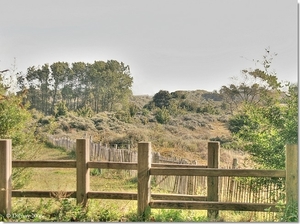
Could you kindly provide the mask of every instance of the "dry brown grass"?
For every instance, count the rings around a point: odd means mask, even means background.
[[[100,141],[104,144],[130,144],[132,149],[137,148],[137,143],[141,141],[148,141],[152,142],[152,147],[154,151],[159,152],[164,156],[175,157],[185,159],[191,161],[197,161],[198,164],[206,164],[207,154],[207,146],[209,139],[230,139],[231,135],[227,127],[225,122],[220,122],[222,115],[204,115],[191,113],[175,117],[170,124],[163,125],[155,122],[151,122],[143,124],[134,120],[130,123],[126,123],[119,120],[114,117],[113,113],[108,113],[104,112],[96,115],[87,122],[88,126],[93,126],[85,130],[71,128],[66,132],[58,132],[57,137],[65,136],[74,139],[92,136],[94,142]],[[237,151],[221,149],[221,165],[232,164],[233,158],[237,158],[240,163],[244,163],[244,159],[247,157],[244,153]],[[64,119],[64,123],[72,118],[72,124],[76,124],[75,116]],[[83,118],[79,118],[79,124],[85,123]],[[60,127],[59,123],[63,119],[59,119],[57,126]],[[94,130],[99,129],[98,132]]]

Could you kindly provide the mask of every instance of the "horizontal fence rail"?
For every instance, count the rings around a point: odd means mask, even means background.
[[[204,210],[224,210],[245,211],[263,211],[267,210],[273,212],[279,211],[275,204],[271,204],[251,203],[244,203],[222,202],[200,202],[190,201],[192,202],[184,201],[156,200],[150,202],[150,207],[152,208],[163,209],[169,208],[167,209],[183,209]]]
[[[61,198],[76,198],[76,191],[31,191],[13,190],[12,193],[12,197],[17,197],[40,198],[51,198],[60,195]],[[129,192],[114,192],[108,191],[110,192],[98,191],[89,191],[87,194],[87,198],[90,199],[104,199],[137,200],[137,193]],[[189,195],[173,194],[164,194],[152,193],[151,198],[155,200],[172,200],[183,201],[181,200],[188,201],[206,201],[208,197],[202,196]]]
[[[12,167],[28,167],[45,168],[76,168],[76,160],[57,160],[39,161],[31,161],[15,160],[17,161],[12,161]]]
[[[12,161],[12,154],[11,140],[0,140],[0,213],[9,213],[11,210],[11,197],[38,197],[46,198],[58,196],[63,197],[76,198],[77,203],[81,203],[85,206],[88,199],[103,199],[138,200],[138,206],[137,211],[139,216],[144,217],[147,208],[157,208],[192,209],[207,210],[209,218],[218,216],[219,210],[254,211],[279,211],[275,203],[256,203],[224,202],[219,200],[220,190],[219,185],[219,177],[268,177],[285,178],[287,203],[298,200],[298,150],[297,145],[286,145],[286,170],[263,170],[241,169],[219,169],[220,151],[220,146],[219,142],[208,142],[208,165],[182,164],[169,164],[153,163],[153,154],[151,151],[151,143],[147,142],[138,143],[137,162],[102,162],[90,160],[90,143],[88,139],[77,139],[76,144],[76,160],[23,161],[23,160]],[[76,191],[32,191],[12,190],[11,183],[12,167],[58,168],[76,168],[77,182]],[[137,171],[138,178],[137,185],[137,193],[125,192],[112,192],[90,191],[90,168],[108,169],[131,170]],[[167,176],[207,176],[207,196],[180,194],[161,194],[151,193],[151,177],[160,175]]]
[[[208,168],[189,168],[187,167],[183,169],[177,166],[176,168],[160,168],[152,167],[150,171],[150,175],[164,175],[185,176],[207,176],[216,177],[225,176],[246,177],[270,177],[285,178],[287,173],[283,170],[254,170],[248,169],[230,170],[226,169]]]

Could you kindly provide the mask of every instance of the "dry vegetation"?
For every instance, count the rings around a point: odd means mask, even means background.
[[[197,100],[204,105],[203,101],[208,102],[213,102],[220,112],[219,114],[201,113],[182,111],[175,116],[171,116],[170,120],[165,124],[161,124],[156,121],[154,112],[143,109],[144,105],[151,101],[152,97],[148,96],[133,96],[132,101],[139,109],[135,115],[127,117],[118,112],[101,112],[90,117],[82,117],[72,112],[58,118],[46,117],[39,118],[39,126],[38,131],[41,133],[50,133],[58,137],[66,136],[72,139],[80,138],[88,136],[92,136],[94,142],[100,141],[104,144],[118,144],[121,148],[126,144],[130,144],[132,149],[136,148],[139,141],[148,141],[152,142],[152,148],[163,156],[169,156],[186,159],[192,162],[197,161],[198,164],[206,164],[207,148],[208,141],[221,141],[221,167],[227,167],[232,164],[233,158],[237,158],[240,165],[244,167],[247,166],[244,159],[247,157],[245,153],[239,150],[232,150],[227,148],[226,143],[231,141],[231,134],[227,128],[228,114],[220,109],[221,103],[219,99],[213,101],[214,94],[200,90],[188,92],[186,100],[193,101]]]

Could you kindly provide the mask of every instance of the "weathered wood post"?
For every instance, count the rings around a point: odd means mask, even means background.
[[[147,217],[147,209],[149,209],[149,206],[151,194],[151,184],[150,171],[152,158],[151,157],[151,142],[142,142],[138,143],[138,163],[137,167],[138,171],[138,190],[137,194],[138,212],[138,216],[144,221]]]
[[[12,144],[11,139],[1,139],[0,142],[0,214],[7,214],[11,212],[11,208],[12,186]]]
[[[219,168],[220,158],[220,144],[221,143],[213,141],[215,142],[208,142],[208,168]],[[219,177],[209,177],[208,175],[207,180],[207,201],[218,201],[219,199],[219,193],[218,189],[219,183]],[[207,213],[208,218],[212,218],[214,219],[218,217],[219,215],[219,211],[217,210],[208,210]]]
[[[233,200],[233,194],[235,179],[235,177],[229,177],[230,182],[229,183],[229,198],[228,196],[227,200],[232,202]],[[232,165],[232,169],[236,169],[237,167],[237,159],[235,158],[234,157]]]
[[[290,145],[286,145],[286,204],[297,203],[298,203],[298,145],[294,144],[288,144]]]
[[[77,204],[81,204],[85,206],[87,202],[87,194],[89,190],[90,184],[90,175],[87,163],[90,159],[90,148],[89,150],[90,143],[88,139],[77,139],[76,142],[76,162],[77,182],[77,188],[76,192]]]

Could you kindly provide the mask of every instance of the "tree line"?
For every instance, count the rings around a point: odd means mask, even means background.
[[[65,107],[69,110],[77,110],[83,108],[89,108],[96,113],[103,111],[111,111],[120,108],[128,107],[128,101],[132,93],[131,86],[132,88],[133,79],[131,75],[129,66],[115,60],[108,60],[107,62],[101,61],[94,61],[94,63],[75,62],[71,64],[64,62],[56,62],[50,65],[46,64],[37,67],[33,66],[28,68],[26,74],[19,75],[17,79],[17,85],[19,89],[19,93],[26,91],[26,97],[25,102],[29,102],[30,108],[34,108],[42,112],[47,115],[54,114],[58,107]]]

